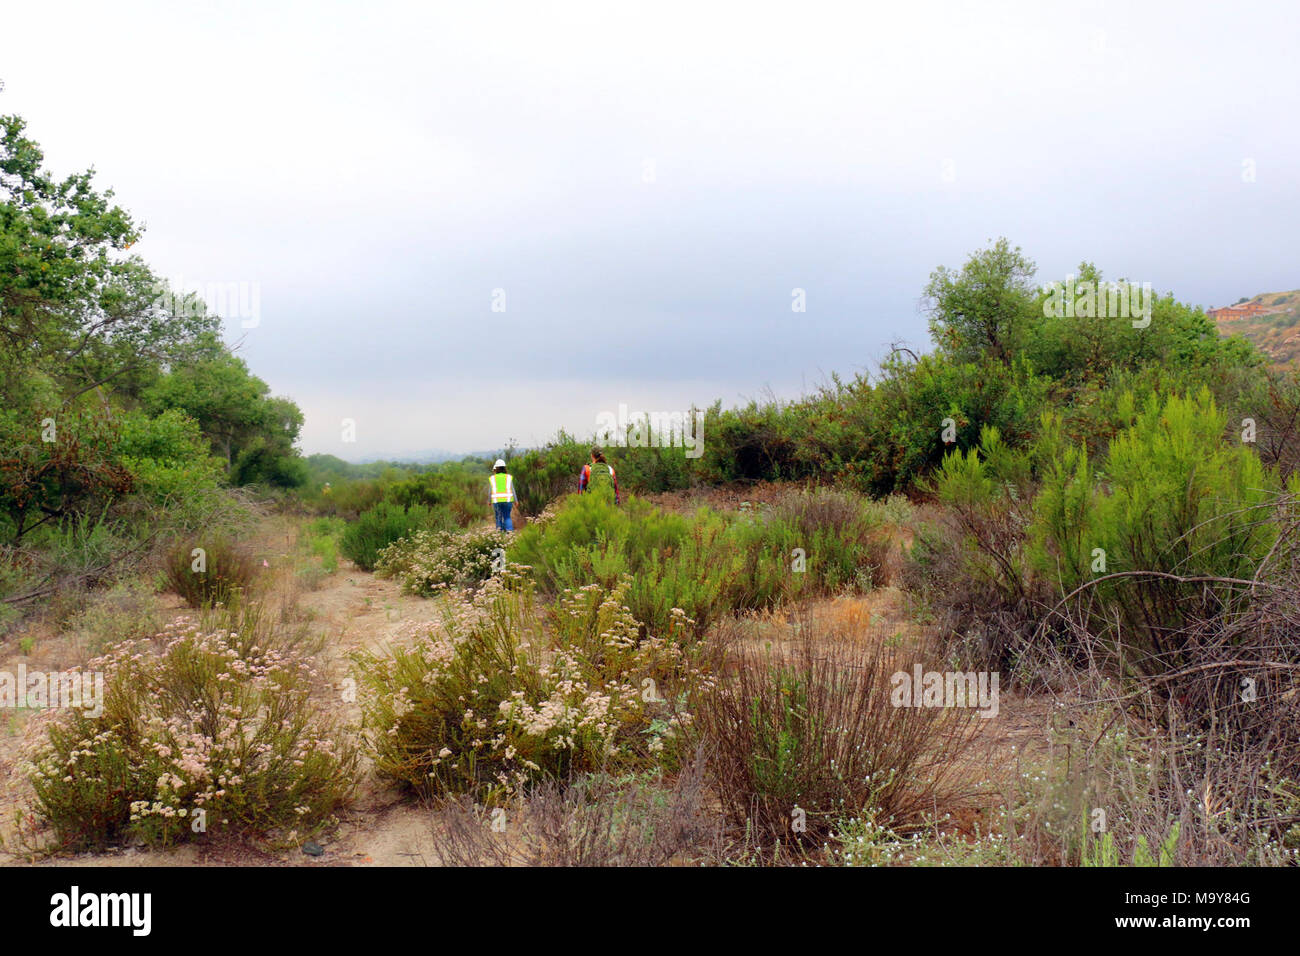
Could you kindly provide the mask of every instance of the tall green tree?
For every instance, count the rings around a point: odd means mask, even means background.
[[[977,362],[986,357],[1008,365],[1023,347],[1038,304],[1038,293],[1032,282],[1037,266],[1006,239],[1001,237],[989,248],[976,252],[957,272],[941,266],[932,273],[924,294],[930,305],[930,332],[939,351],[960,362]]]
[[[158,279],[139,257],[126,254],[141,234],[130,216],[112,201],[113,192],[95,189],[92,170],[59,179],[41,168],[43,154],[38,145],[24,135],[25,122],[17,116],[0,116],[0,396],[7,408],[24,407],[35,400],[49,401],[53,387],[63,403],[103,385],[139,386],[175,348],[203,331],[217,329],[216,319],[197,309],[176,309]]]

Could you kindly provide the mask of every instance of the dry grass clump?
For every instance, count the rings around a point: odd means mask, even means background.
[[[566,782],[543,782],[517,803],[488,810],[462,798],[445,801],[438,814],[437,850],[442,864],[457,866],[524,866],[547,867],[660,866],[717,857],[722,836],[716,815],[707,811],[705,786],[698,764],[691,764],[673,780],[633,778],[620,780],[599,772]]]
[[[179,544],[168,553],[164,561],[163,572],[168,586],[195,608],[226,601],[233,592],[251,587],[256,577],[258,565],[250,550],[221,537],[209,539],[195,539]]]
[[[711,780],[731,826],[748,831],[759,845],[775,841],[818,845],[841,820],[867,813],[896,832],[920,824],[935,808],[955,803],[969,792],[969,779],[960,770],[978,729],[976,711],[972,708],[895,706],[893,675],[901,671],[911,677],[916,651],[856,640],[839,622],[815,618],[802,611],[796,620],[796,641],[780,649],[756,648],[742,640],[743,625],[720,639],[717,687],[702,689],[693,704],[692,735],[706,753]]]

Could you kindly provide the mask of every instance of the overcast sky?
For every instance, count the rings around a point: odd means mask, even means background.
[[[919,297],[929,274],[1004,234],[1038,262],[1040,281],[1062,277],[1082,260],[1209,308],[1255,293],[1300,287],[1300,77],[1294,61],[1300,5],[1288,3],[672,3],[131,2],[42,2],[8,6],[0,23],[0,112],[22,114],[57,174],[92,166],[148,231],[134,251],[181,285],[246,283],[249,297],[227,328],[255,373],[304,408],[303,449],[353,459],[542,442],[561,424],[586,435],[601,411],[658,410],[804,393],[829,375],[873,368],[892,339],[927,344]],[[793,289],[805,289],[807,312],[791,311]],[[343,442],[342,419],[355,420],[355,442]]]

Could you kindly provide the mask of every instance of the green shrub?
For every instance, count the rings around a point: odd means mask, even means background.
[[[687,534],[674,546],[653,550],[641,557],[627,594],[627,601],[632,613],[645,623],[651,634],[664,634],[683,616],[693,622],[691,633],[700,636],[719,618],[733,610],[761,606],[749,575],[750,566],[746,555],[730,535],[728,523],[705,510],[699,514]]]
[[[849,587],[864,585],[868,588],[881,581],[888,544],[882,507],[856,495],[828,489],[816,489],[809,492],[784,497],[771,510],[770,529],[765,537],[779,546],[782,563],[787,564],[795,547],[804,553],[807,579],[819,591],[830,593]]]
[[[315,714],[308,698],[313,674],[301,660],[259,647],[241,655],[235,634],[201,632],[189,625],[160,636],[169,640],[161,654],[155,655],[152,642],[127,641],[85,667],[86,673],[103,672],[102,709],[68,707],[48,710],[31,721],[35,737],[27,758],[36,819],[51,830],[55,847],[69,850],[92,849],[133,837],[155,847],[202,839],[204,835],[279,836],[290,843],[328,826],[353,787],[356,751],[349,743],[338,743],[337,729]]]
[[[425,506],[413,506],[408,509],[382,501],[349,523],[341,538],[340,547],[343,554],[365,572],[374,570],[380,551],[392,543],[417,531],[432,528],[441,523],[439,515]]]
[[[322,537],[331,537],[336,539],[340,537],[346,529],[347,523],[344,519],[334,516],[321,516],[307,522],[305,529],[309,537],[313,538]]]
[[[652,552],[669,548],[681,541],[688,531],[688,518],[662,511],[646,501],[629,495],[620,506],[597,495],[574,494],[563,498],[543,520],[531,522],[513,537],[509,549],[511,560],[532,567],[542,585],[552,591],[590,581],[574,579],[572,567],[573,556],[592,548],[617,551],[629,560],[618,570],[638,574],[641,561]]]
[[[462,528],[481,521],[488,513],[485,495],[488,471],[471,468],[461,463],[445,463],[429,470],[387,485],[384,490],[384,500],[403,507],[424,506],[446,515],[448,523]]]
[[[694,465],[695,472],[705,481],[717,483],[741,480],[746,481],[790,479],[810,476],[817,467],[810,459],[807,437],[811,431],[811,422],[823,408],[823,403],[773,402],[761,403],[753,401],[743,408],[722,410],[720,401],[707,409],[704,421],[705,448],[703,456]]]
[[[1085,814],[1082,831],[1083,855],[1081,866],[1114,868],[1124,864],[1113,836],[1109,831],[1098,836],[1089,833],[1088,819]],[[1175,820],[1154,854],[1148,845],[1145,835],[1139,835],[1135,845],[1131,865],[1135,867],[1169,867],[1174,865],[1180,830],[1180,822]]]
[[[48,587],[55,587],[52,594],[58,622],[68,623],[87,606],[89,590],[111,582],[133,554],[143,550],[127,521],[111,515],[108,508],[99,514],[65,518],[55,523],[43,526],[31,533],[26,542],[32,550],[19,556],[17,567],[23,567]]]
[[[338,552],[337,540],[332,537],[319,537],[313,539],[310,544],[312,555],[319,559],[321,570],[327,574],[332,574],[337,570]]]
[[[347,523],[335,517],[321,517],[306,522],[300,527],[297,542],[298,552],[316,560],[318,569],[323,574],[331,574],[337,571],[339,552],[339,542],[347,527]]]
[[[621,507],[592,495],[571,495],[541,521],[529,525],[513,539],[507,551],[512,561],[530,567],[537,581],[551,593],[595,582],[608,588],[625,575],[632,580],[626,596],[633,614],[654,634],[672,625],[676,608],[695,621],[700,633],[726,612],[774,606],[804,593],[828,593],[850,586],[870,587],[883,564],[887,543],[880,508],[853,496],[830,491],[793,495],[764,513],[727,517],[703,508],[689,516],[666,512],[630,495]]]
[[[158,503],[176,504],[177,500],[189,497],[202,490],[216,488],[222,475],[222,463],[211,455],[208,444],[196,422],[179,409],[167,409],[151,419],[138,411],[121,415],[121,433],[117,451],[123,464],[134,476],[136,489]]]
[[[339,542],[348,524],[342,519],[331,516],[322,516],[305,522],[300,526],[297,541],[297,550],[301,560],[295,572],[297,580],[308,590],[314,591],[320,588],[328,576],[338,572]]]
[[[1248,446],[1224,440],[1226,421],[1207,389],[1194,397],[1149,397],[1139,410],[1130,395],[1127,401],[1132,423],[1112,440],[1102,473],[1091,464],[1084,448],[1068,448],[1050,465],[1034,507],[1033,540],[1035,565],[1067,594],[1086,586],[1095,602],[1089,612],[1099,627],[1106,628],[1114,620],[1129,646],[1138,651],[1128,660],[1139,672],[1158,672],[1183,661],[1178,631],[1193,619],[1211,617],[1238,581],[1250,581],[1279,533],[1270,511],[1281,487]]]
[[[322,487],[318,493],[309,496],[309,503],[314,510],[322,515],[338,517],[347,520],[353,520],[382,501],[384,489],[379,481],[366,479],[358,479],[337,482],[330,485],[328,489]]]
[[[509,545],[510,560],[531,568],[537,581],[552,593],[596,583],[609,588],[625,576],[632,580],[626,595],[632,613],[653,634],[664,634],[675,622],[674,608],[695,620],[699,633],[744,592],[745,555],[728,536],[727,520],[705,509],[690,518],[664,511],[631,495],[619,506],[596,495],[569,495],[545,520],[529,524]]]
[[[672,514],[630,495],[621,507],[587,494],[565,497],[557,508],[516,535],[507,551],[512,561],[530,567],[539,584],[552,593],[594,582],[610,588],[625,575],[629,577],[628,606],[651,633],[661,633],[673,623],[673,609],[684,611],[700,633],[729,611],[772,607],[806,593],[831,593],[847,587],[870,588],[880,573],[888,545],[882,508],[849,494],[820,490],[786,497],[775,508],[728,517],[703,508],[692,515]]]
[[[620,448],[616,468],[621,490],[651,493],[686,489],[691,486],[695,473],[694,460],[686,456],[686,449],[679,444],[662,446],[649,444]]]
[[[624,607],[624,586],[609,591],[594,585],[566,595],[551,612],[548,628],[534,604],[532,583],[513,568],[492,578],[471,600],[448,594],[442,625],[414,635],[413,645],[358,657],[367,745],[379,774],[422,794],[468,793],[484,800],[511,793],[536,780],[601,769],[637,768],[654,764],[671,746],[684,717],[673,712],[674,680],[685,672],[677,630],[660,639],[639,639],[639,624]]]

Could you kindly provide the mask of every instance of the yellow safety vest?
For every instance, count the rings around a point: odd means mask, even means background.
[[[495,473],[489,477],[492,503],[513,502],[515,498],[513,487],[512,477],[507,473]]]

